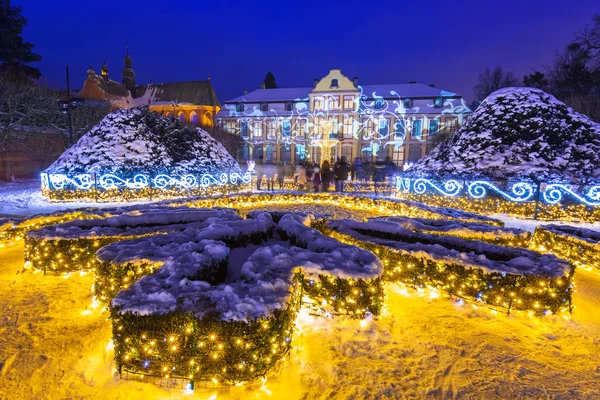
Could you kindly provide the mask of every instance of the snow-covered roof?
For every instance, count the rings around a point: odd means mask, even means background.
[[[458,94],[429,86],[421,83],[408,83],[404,84],[389,84],[367,85],[361,85],[357,88],[362,88],[363,94],[368,98],[372,98],[376,95],[386,98],[405,98],[426,97],[430,98],[441,97],[450,97],[459,96]],[[248,103],[261,102],[286,101],[306,100],[314,87],[304,87],[301,88],[258,89],[233,99],[227,101],[224,103],[239,103],[244,102]]]

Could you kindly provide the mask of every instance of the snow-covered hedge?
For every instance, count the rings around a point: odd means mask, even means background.
[[[479,241],[472,241],[450,236],[432,235],[408,230],[391,221],[379,221],[359,222],[351,220],[328,221],[325,228],[332,237],[373,251],[380,256],[386,265],[385,278],[391,281],[398,281],[417,287],[432,286],[459,297],[475,299],[480,302],[511,310],[527,310],[539,313],[571,312],[572,275],[574,270],[571,264],[552,255],[544,255],[537,252],[516,247],[501,247]]]
[[[477,240],[501,246],[514,246],[529,247],[532,235],[530,232],[516,228],[512,228],[500,227],[487,224],[465,222],[454,220],[432,219],[397,217],[379,217],[369,219],[369,221],[386,221],[392,223],[388,225],[382,225],[388,227],[390,233],[395,233],[398,228],[402,228],[402,231],[407,230],[428,234],[452,236],[470,240]]]
[[[185,207],[143,206],[137,209],[128,211],[111,210],[105,213],[106,217],[102,218],[93,218],[75,219],[61,224],[51,225],[41,229],[28,231],[25,236],[25,260],[31,267],[43,270],[46,273],[66,273],[76,271],[94,269],[97,265],[94,255],[97,249],[110,243],[126,239],[188,229],[197,229],[205,227],[218,220],[237,220],[241,219],[233,209],[215,209],[211,210],[195,209]]]
[[[451,219],[466,222],[475,222],[499,226],[503,226],[503,221],[481,215],[445,207],[434,207],[418,202],[398,199],[382,198],[357,194],[292,192],[290,193],[242,193],[223,196],[182,201],[175,204],[206,208],[215,207],[252,208],[259,208],[266,205],[285,204],[317,204],[341,207],[351,209],[363,209],[377,211],[383,214],[436,219]]]
[[[407,171],[407,176],[432,178],[439,177],[452,177],[470,180],[484,178],[489,180],[526,179],[549,182],[581,183],[600,178],[600,126],[588,117],[578,113],[549,94],[534,88],[513,87],[501,89],[489,95],[466,120],[460,129]]]
[[[306,225],[313,219],[308,215],[285,215],[276,226],[267,212],[246,220],[215,223],[204,229],[141,238],[113,243],[98,251],[97,256],[108,271],[127,271],[120,276],[132,277],[128,272],[136,268],[159,268],[155,272],[141,278],[117,294],[111,302],[116,362],[120,372],[200,381],[209,380],[232,383],[252,380],[264,376],[288,353],[296,314],[299,308],[302,295],[309,298],[311,303],[329,312],[363,316],[368,312],[378,314],[382,296],[380,276],[384,269],[378,258],[370,252],[338,243]],[[262,245],[254,250],[242,266],[239,278],[232,279],[227,273],[228,260],[234,249],[246,247],[251,243]],[[297,246],[286,245],[276,232],[285,232],[290,243],[294,237]],[[310,239],[305,248],[299,238]],[[105,269],[98,269],[98,275],[103,275]]]
[[[565,225],[558,225],[551,224],[536,227],[533,237],[532,243],[532,247],[540,251],[549,252],[557,256],[572,262],[577,266],[585,267],[590,266],[600,269],[600,231],[593,230]]]

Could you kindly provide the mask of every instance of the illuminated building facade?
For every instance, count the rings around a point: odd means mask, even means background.
[[[375,161],[389,156],[398,167],[407,162],[414,162],[426,154],[437,142],[436,138],[442,134],[454,132],[461,126],[464,117],[471,112],[460,95],[415,82],[404,84],[370,85],[359,85],[358,78],[350,79],[338,69],[334,69],[321,79],[315,79],[314,87],[266,89],[261,88],[226,102],[216,117],[216,124],[226,131],[240,135],[246,142],[241,159],[258,159],[262,154],[265,160],[295,162],[306,159],[321,162],[323,158],[322,153],[328,152],[331,159],[343,156],[349,161],[359,158]]]
[[[174,116],[185,122],[205,127],[214,127],[214,116],[220,111],[220,104],[212,87],[210,79],[194,81],[136,85],[135,73],[132,67],[132,59],[127,52],[124,61],[124,67],[122,71],[122,81],[119,82],[109,79],[108,68],[105,60],[101,68],[101,74],[97,75],[91,66],[87,72],[87,77],[79,96],[87,100],[108,101],[114,108],[126,108],[142,106],[148,106],[152,110],[167,116]]]

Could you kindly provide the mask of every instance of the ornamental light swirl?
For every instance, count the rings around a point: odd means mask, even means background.
[[[427,190],[427,185],[434,189],[441,194],[445,196],[453,197],[458,195],[462,189],[462,185],[459,181],[453,180],[449,180],[442,183],[443,188],[440,187],[433,183],[430,179],[419,178],[414,180],[413,184],[413,188],[416,194],[424,194]]]
[[[105,174],[99,177],[98,183],[103,190],[115,189],[123,187],[134,189],[140,189],[148,186],[149,182],[148,178],[142,174],[137,174],[131,179],[123,179],[113,174]]]
[[[586,192],[585,198],[573,191],[570,185],[553,183],[547,185],[546,189],[543,193],[543,200],[549,204],[556,204],[562,201],[563,197],[563,193],[570,195],[580,202],[590,206],[600,206],[600,186],[598,185],[591,186]]]
[[[503,197],[511,201],[518,202],[524,202],[530,200],[534,197],[535,190],[532,184],[528,182],[520,182],[513,184],[510,190],[511,194],[504,191],[495,185],[487,181],[478,180],[467,183],[467,192],[469,196],[479,200],[486,197],[488,188],[492,190]]]

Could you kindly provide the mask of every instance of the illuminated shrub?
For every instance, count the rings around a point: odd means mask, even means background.
[[[392,230],[388,233],[394,233],[394,228],[398,228],[426,234],[451,236],[458,237],[468,240],[478,240],[489,243],[502,246],[514,246],[529,247],[532,235],[530,232],[521,229],[500,227],[487,224],[464,222],[456,220],[430,219],[398,217],[381,217],[369,219],[371,221],[383,221],[392,222],[388,225]]]
[[[413,287],[431,286],[458,297],[467,298],[508,310],[526,310],[538,313],[571,312],[572,278],[574,268],[567,262],[550,255],[543,255],[537,252],[516,247],[501,247],[478,241],[471,241],[456,237],[425,234],[408,230],[391,221],[371,221],[362,223],[350,220],[328,221],[324,229],[326,233],[343,242],[357,245],[374,252],[383,260],[385,267],[385,279],[392,282],[401,282]]]
[[[248,381],[265,376],[289,352],[294,322],[303,297],[308,305],[327,313],[342,313],[358,317],[370,312],[377,314],[382,297],[380,276],[383,271],[381,261],[372,253],[323,236],[308,225],[312,219],[306,215],[284,215],[276,225],[269,214],[263,213],[246,220],[215,223],[204,229],[135,239],[110,244],[99,251],[97,257],[108,268],[115,270],[151,265],[157,269],[116,294],[111,304],[116,361],[119,372],[163,379],[185,379],[191,382],[206,381],[232,383]],[[234,276],[235,265],[243,255],[250,253],[238,275]]]
[[[588,266],[600,268],[600,232],[588,229],[562,225],[544,225],[536,227],[532,242],[532,248],[536,249],[543,252],[549,252],[572,262],[577,266]]]
[[[97,265],[94,255],[98,249],[112,242],[131,238],[204,227],[219,219],[232,220],[237,220],[241,219],[234,210],[225,210],[221,209],[211,210],[192,209],[185,207],[176,208],[172,207],[151,206],[146,208],[142,207],[137,210],[122,211],[112,210],[113,215],[104,218],[78,219],[36,230],[28,231],[25,237],[25,261],[30,263],[31,267],[55,274],[94,269]],[[74,213],[67,218],[72,218],[76,216],[86,218],[85,213]]]

